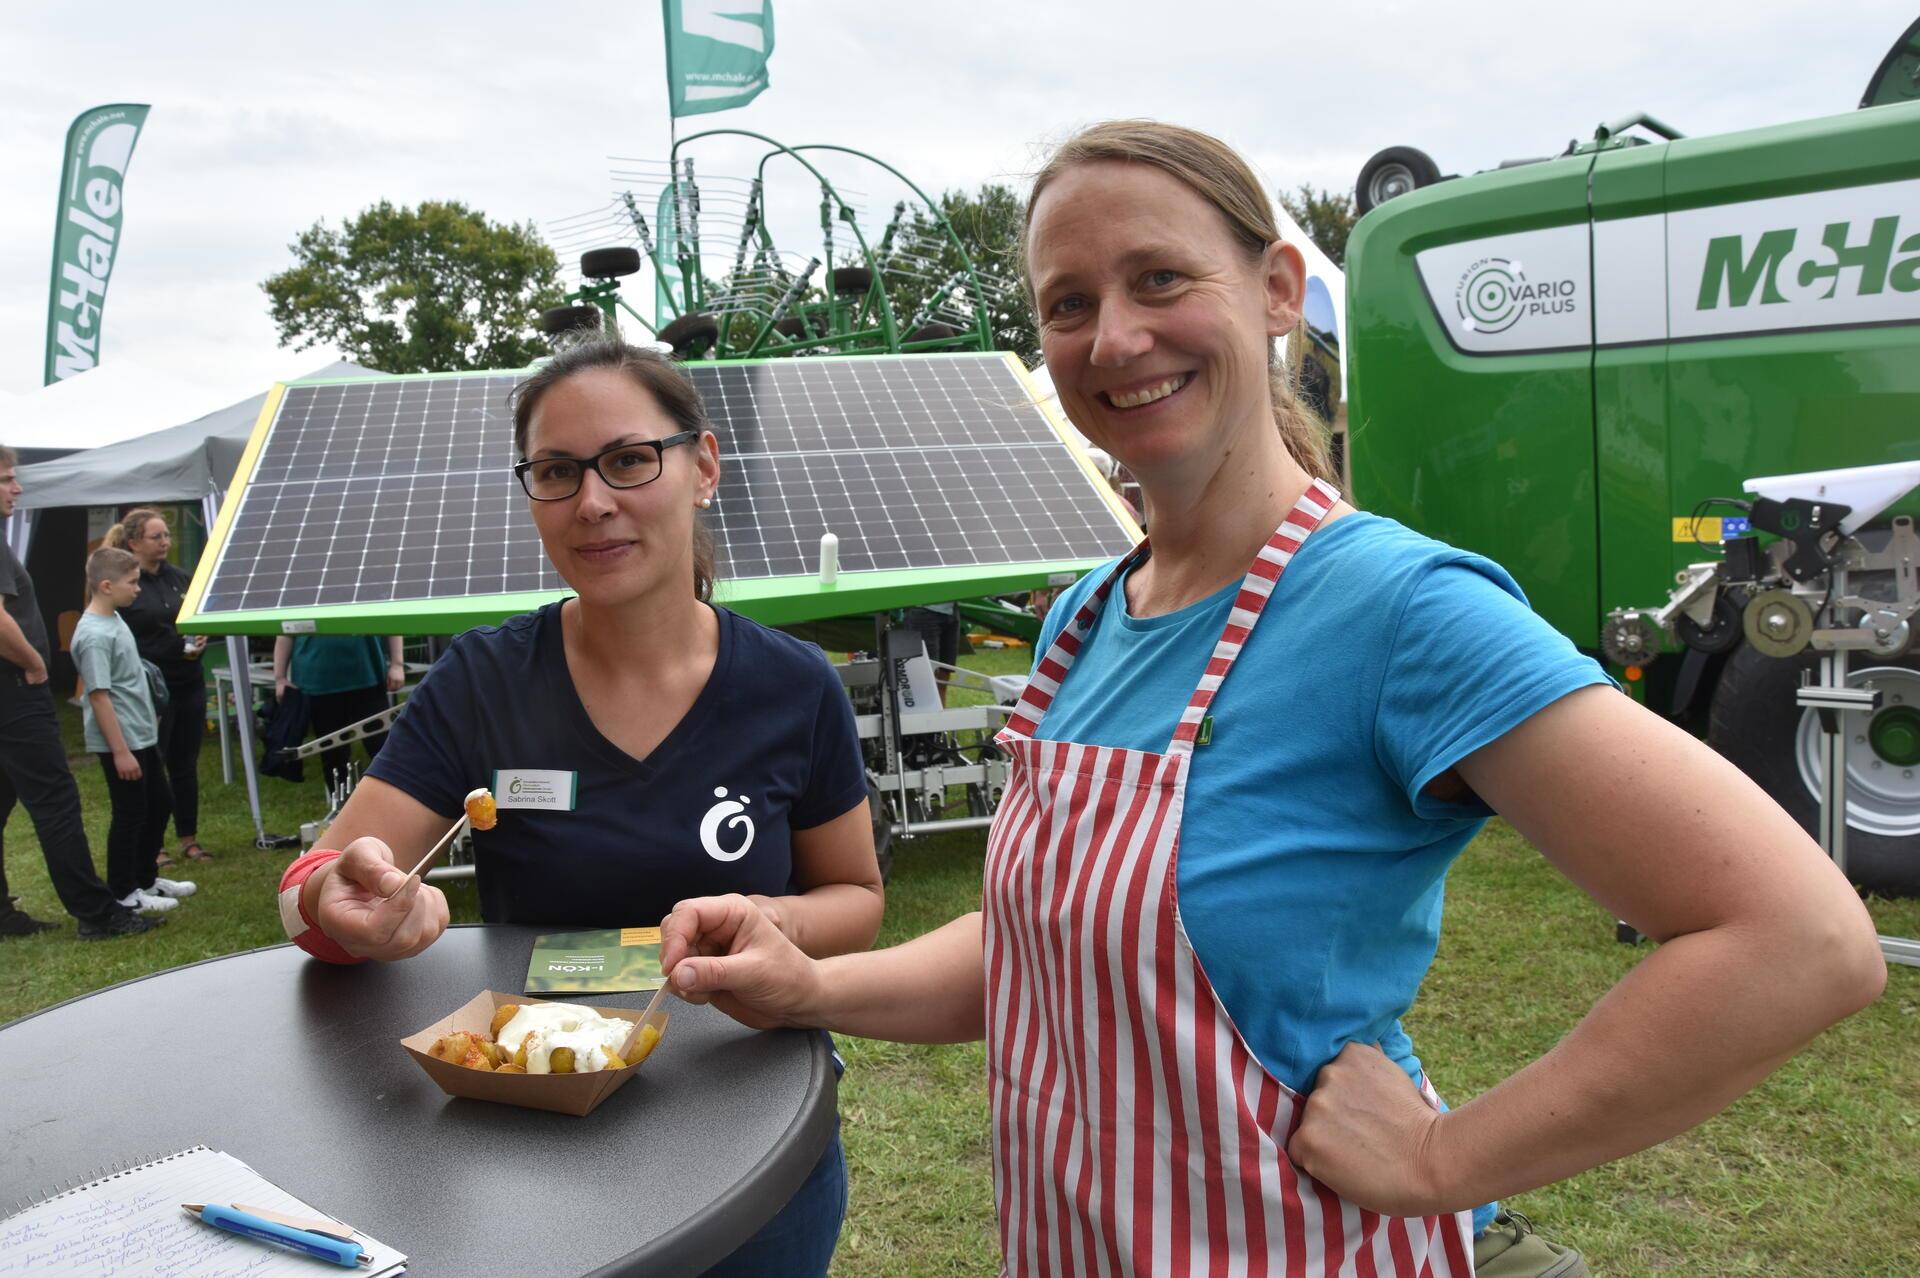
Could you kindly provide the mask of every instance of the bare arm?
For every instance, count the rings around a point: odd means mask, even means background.
[[[103,688],[91,689],[87,694],[98,725],[110,751],[117,756],[131,754],[113,706],[109,690]]]
[[[26,637],[15,619],[0,607],[0,657],[21,668],[30,684],[45,683],[48,676],[45,664],[38,651]]]
[[[276,700],[283,699],[285,690],[290,686],[288,671],[293,640],[287,636],[278,636],[274,642],[272,661]]]
[[[394,692],[404,686],[405,674],[403,640],[402,636],[390,636],[385,640],[388,657],[388,670],[386,684],[387,691]]]
[[[858,805],[823,825],[791,832],[794,873],[802,892],[795,895],[754,899],[772,912],[776,922],[799,949],[816,958],[868,949],[877,936],[883,911],[884,893],[873,844],[871,811],[864,798]]]
[[[436,814],[402,790],[375,777],[365,777],[357,785],[337,819],[320,838],[321,846],[342,851],[343,856],[316,869],[302,885],[301,902],[305,913],[327,934],[357,956],[385,959],[405,958],[429,946],[447,926],[448,912],[443,893],[403,874],[458,820]]]
[[[1340,1120],[1311,1134],[1301,1164],[1376,1210],[1453,1210],[1534,1188],[1658,1143],[1698,1124],[1756,1085],[1824,1028],[1876,999],[1886,979],[1873,924],[1849,883],[1795,823],[1744,776],[1705,745],[1610,689],[1592,687],[1558,701],[1458,765],[1463,779],[1570,878],[1614,914],[1663,943],[1615,986],[1553,1050],[1474,1100],[1445,1115],[1375,1096],[1378,1112],[1394,1107],[1415,1134],[1408,1158],[1396,1159],[1395,1140],[1321,1092],[1337,1082],[1352,1101],[1386,1079],[1376,1050],[1351,1045],[1321,1074],[1301,1132],[1318,1117]]]
[[[904,1042],[961,1042],[984,1038],[985,988],[982,917],[974,912],[898,947],[817,960],[803,954],[746,897],[728,896],[681,903],[664,925],[662,963],[677,991],[696,1001],[709,1001],[742,1022],[755,1027],[815,1026],[853,1035]]]

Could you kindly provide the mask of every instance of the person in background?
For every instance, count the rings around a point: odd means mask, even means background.
[[[138,561],[126,550],[104,546],[89,557],[86,567],[89,600],[69,645],[86,694],[83,709],[85,744],[99,759],[108,787],[111,815],[108,839],[108,886],[123,906],[151,915],[167,912],[196,891],[195,883],[158,876],[156,859],[164,840],[171,802],[165,771],[157,746],[159,729],[145,667],[132,634],[116,610],[134,602],[141,588]]]
[[[205,635],[182,636],[175,624],[191,578],[167,558],[173,541],[164,517],[148,507],[131,510],[105,536],[106,545],[127,550],[138,560],[141,588],[135,601],[119,611],[134,637],[140,656],[160,670],[170,697],[160,715],[159,747],[170,792],[172,817],[181,858],[195,862],[212,859],[197,839],[199,753],[205,738],[207,692],[201,661],[208,642]],[[168,869],[175,861],[162,847],[158,865]]]
[[[68,768],[48,684],[49,643],[31,579],[10,545],[0,546],[0,596],[4,596],[4,610],[0,610],[0,833],[17,801],[25,804],[39,840],[53,889],[66,910],[77,920],[81,939],[99,939],[144,933],[153,923],[118,903],[95,871],[85,832],[77,787]],[[22,911],[7,890],[3,851],[0,847],[0,938],[29,936],[54,927]],[[23,489],[16,476],[17,454],[0,446],[0,521],[10,518]]]
[[[307,635],[276,638],[273,659],[276,700],[283,699],[288,686],[300,689],[308,697],[312,730],[318,738],[389,709],[389,694],[400,690],[405,680],[401,637]],[[352,754],[350,743],[324,751],[321,759],[329,786],[343,780]],[[370,763],[387,737],[383,731],[361,739]]]

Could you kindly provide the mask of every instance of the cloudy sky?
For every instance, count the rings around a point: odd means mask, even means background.
[[[324,6],[93,3],[83,6],[28,0],[0,8],[0,298],[0,392],[28,393],[40,385],[54,210],[64,133],[76,113],[103,102],[147,102],[153,108],[127,178],[125,230],[105,313],[103,361],[130,361],[204,381],[210,394],[234,399],[325,362],[333,352],[279,349],[258,282],[289,264],[288,241],[318,219],[336,222],[377,200],[461,199],[497,219],[550,224],[609,201],[611,156],[664,157],[668,144],[660,11],[650,4],[338,1]],[[1601,121],[1644,108],[1689,134],[1715,133],[1849,110],[1914,7],[1885,0],[1826,5],[1623,0],[1599,10],[1493,0],[1451,4],[1072,0],[777,0],[772,87],[747,109],[682,121],[682,132],[719,125],[870,150],[933,190],[1021,179],[1047,145],[1081,123],[1117,115],[1159,116],[1214,132],[1242,150],[1274,184],[1348,187],[1370,153],[1398,142],[1425,148],[1447,172],[1471,172],[1510,157],[1551,154]]]

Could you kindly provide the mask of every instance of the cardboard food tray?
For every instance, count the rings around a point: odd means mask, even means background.
[[[401,1040],[401,1046],[443,1091],[451,1095],[585,1116],[627,1081],[645,1064],[645,1059],[621,1069],[584,1074],[502,1074],[474,1069],[428,1056],[428,1049],[440,1037],[458,1032],[486,1034],[496,1009],[503,1004],[521,1005],[548,1001],[489,990],[481,993],[447,1017]],[[634,1023],[620,1054],[625,1059],[632,1050],[643,1019],[639,1010],[591,1007],[600,1016]],[[646,1018],[664,1038],[670,1016],[663,1011]],[[659,1048],[657,1041],[649,1059]]]

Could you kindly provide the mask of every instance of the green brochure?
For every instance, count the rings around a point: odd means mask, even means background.
[[[529,993],[607,993],[652,990],[665,983],[660,968],[660,929],[654,926],[547,934],[536,937],[524,989]]]

